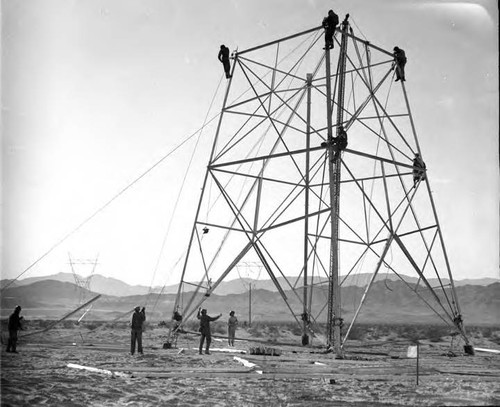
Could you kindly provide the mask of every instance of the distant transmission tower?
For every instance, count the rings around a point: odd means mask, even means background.
[[[86,300],[86,296],[88,291],[90,291],[91,280],[94,274],[96,267],[98,263],[98,254],[95,259],[72,259],[71,254],[68,252],[69,262],[79,293],[79,305],[83,304]],[[78,274],[76,269],[81,270],[82,275]],[[90,267],[90,272],[88,275],[86,272]]]

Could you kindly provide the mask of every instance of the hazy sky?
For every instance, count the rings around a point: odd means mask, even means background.
[[[175,284],[179,277],[169,271],[185,250],[213,137],[213,129],[208,129],[176,151],[64,242],[60,240],[200,127],[208,114],[212,118],[221,108],[224,79],[209,110],[223,71],[216,57],[221,43],[240,50],[320,25],[329,8],[335,9],[341,18],[348,12],[355,34],[390,51],[396,44],[407,52],[406,85],[422,151],[425,158],[454,278],[499,277],[498,12],[496,1],[314,0],[180,0],[54,0],[32,1],[2,0],[2,278],[15,278],[46,253],[51,251],[22,276],[26,277],[71,271],[67,257],[85,259],[100,258],[96,272],[134,284]],[[182,194],[180,188],[197,139],[199,143]],[[89,272],[84,267],[78,270],[82,275]]]

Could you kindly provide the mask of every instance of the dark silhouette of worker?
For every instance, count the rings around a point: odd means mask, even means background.
[[[405,81],[405,67],[407,60],[404,50],[401,49],[397,46],[395,46],[393,50],[394,61],[393,68],[396,68],[396,80],[394,81]]]
[[[182,322],[183,318],[181,314],[176,310],[173,315],[174,325],[174,326],[173,330],[176,331],[180,332],[181,331],[180,328],[179,328]]]
[[[424,162],[420,156],[419,153],[415,153],[415,156],[413,162],[413,175],[414,187],[419,183],[417,182],[421,181],[425,180],[425,172],[426,166]]]
[[[7,352],[18,353],[16,349],[17,348],[18,334],[19,330],[23,329],[21,322],[23,318],[20,314],[22,307],[18,305],[14,308],[14,312],[10,316],[8,320],[8,325],[9,335],[7,348],[6,350]]]
[[[336,28],[339,23],[339,18],[337,14],[332,11],[334,10],[328,10],[328,16],[323,19],[322,25],[325,29],[325,49],[333,49],[334,45],[334,41],[333,38]]]
[[[339,126],[338,136],[333,138],[333,144],[335,152],[335,159],[339,156],[341,151],[345,150],[348,144],[347,135],[347,134],[343,126]]]
[[[231,78],[230,69],[231,69],[230,64],[229,56],[230,52],[228,48],[223,44],[220,46],[220,50],[218,56],[219,61],[223,64],[224,69],[225,73],[227,79]]]
[[[223,314],[220,314],[216,317],[211,317],[207,315],[207,310],[199,308],[198,312],[197,317],[200,321],[200,326],[199,331],[201,334],[199,348],[199,354],[202,354],[203,345],[205,340],[206,340],[205,354],[210,354],[209,350],[211,342],[211,337],[210,322],[215,321],[220,318]]]
[[[145,307],[141,308],[137,306],[132,317],[131,328],[131,347],[130,351],[133,356],[135,352],[136,344],[137,342],[137,347],[138,353],[143,354],[142,339],[143,328],[143,324],[146,320]]]

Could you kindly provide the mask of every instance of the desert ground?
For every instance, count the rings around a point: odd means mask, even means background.
[[[386,327],[374,335],[373,326],[345,345],[345,359],[336,359],[332,353],[326,353],[320,338],[314,338],[311,346],[300,347],[300,336],[286,325],[261,324],[238,328],[236,345],[230,348],[224,338],[224,323],[214,324],[215,337],[209,355],[198,355],[198,336],[186,327],[187,333],[179,335],[172,349],[163,349],[169,331],[165,324],[149,323],[143,337],[145,355],[131,355],[128,323],[76,323],[67,321],[45,332],[38,333],[49,325],[46,321],[32,321],[21,334],[17,354],[6,352],[3,344],[1,355],[1,406],[310,406],[441,406],[500,405],[500,354],[476,351],[474,356],[465,355],[460,340],[444,335],[419,334],[418,385],[417,380],[417,359],[407,357],[408,346],[414,343],[400,330]],[[471,333],[474,346],[499,350],[499,330],[489,328],[488,332],[477,330]],[[275,349],[281,355],[275,356],[249,354],[252,349],[265,347]],[[2,340],[5,344],[7,334],[3,326]]]

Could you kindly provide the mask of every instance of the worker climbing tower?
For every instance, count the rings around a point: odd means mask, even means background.
[[[392,273],[443,322],[456,330],[468,345],[442,232],[431,192],[429,173],[414,166],[415,153],[425,158],[420,148],[404,81],[394,82],[394,60],[391,52],[357,36],[351,28],[348,14],[336,30],[333,49],[323,48],[323,27],[317,27],[241,51],[234,51],[232,67],[192,229],[173,312],[181,314],[185,323],[229,275],[235,277],[237,264],[257,261],[272,281],[294,320],[303,328],[302,343],[307,345],[323,331],[327,346],[341,358],[344,345],[378,275],[383,270]],[[345,310],[344,304],[343,285],[352,275],[363,272],[371,275],[353,312]]]

